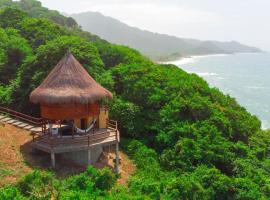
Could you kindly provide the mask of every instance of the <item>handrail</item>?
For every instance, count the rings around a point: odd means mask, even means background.
[[[83,136],[81,136],[77,138],[76,137],[72,138],[54,138],[47,135],[39,136],[36,138],[35,139],[35,134],[33,134],[33,141],[41,141],[50,145],[53,147],[60,145],[71,144],[80,143],[84,142],[89,144],[89,145],[94,141],[100,140],[112,137],[115,137],[115,134],[105,135],[110,133],[107,131],[103,131],[103,132],[95,134],[91,134]]]
[[[14,117],[14,118],[22,120],[35,125],[41,125],[45,122],[44,121],[42,118],[38,118],[27,115],[10,109],[9,108],[5,108],[0,106],[0,113],[1,113]]]
[[[94,142],[99,140],[103,140],[103,139],[115,137],[115,140],[119,142],[119,133],[117,127],[118,126],[117,121],[110,121],[113,122],[114,127],[109,127],[105,130],[101,132],[95,133],[89,133],[85,135],[82,135],[78,137],[65,138],[61,137],[52,137],[48,135],[41,134],[35,133],[33,135],[33,142],[37,141],[41,141],[51,146],[52,149],[58,145],[66,145],[71,144],[82,143],[89,146]]]

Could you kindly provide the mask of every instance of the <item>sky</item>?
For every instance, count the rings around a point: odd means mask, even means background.
[[[90,11],[97,11],[103,14],[117,19],[129,25],[154,32],[172,35],[180,37],[191,38],[206,40],[210,40],[229,41],[234,40],[249,45],[258,47],[266,51],[270,51],[270,0],[40,0],[45,7],[69,14]]]

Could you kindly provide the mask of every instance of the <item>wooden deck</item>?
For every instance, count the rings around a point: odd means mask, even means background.
[[[97,145],[107,146],[105,145],[115,144],[119,142],[119,134],[118,130],[110,129],[98,129],[94,133],[90,133],[86,135],[75,135],[74,137],[70,136],[50,136],[46,135],[42,136],[34,137],[32,144],[31,143],[32,147],[49,153],[58,153],[71,152],[85,150]]]

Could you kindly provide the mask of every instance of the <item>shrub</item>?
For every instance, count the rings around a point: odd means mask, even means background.
[[[112,188],[115,183],[117,178],[116,177],[115,173],[114,173],[108,168],[104,168],[99,170],[95,169],[91,166],[87,169],[87,175],[90,176],[94,183],[94,187],[97,189],[102,190],[108,190]]]
[[[28,197],[46,199],[50,199],[54,192],[53,182],[54,180],[53,174],[49,172],[39,171],[35,170],[27,175],[18,183],[18,187],[20,191],[24,196]]]
[[[20,193],[18,189],[19,188],[17,188],[13,186],[7,186],[9,187],[1,188],[0,189],[0,199],[3,200],[25,200],[27,199],[23,197]]]

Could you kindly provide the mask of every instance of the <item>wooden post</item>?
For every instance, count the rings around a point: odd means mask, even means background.
[[[115,167],[115,171],[118,175],[120,173],[119,166],[119,144],[117,141],[116,146],[116,154]]]
[[[75,127],[74,126],[74,122],[72,125],[72,138],[74,138],[74,131]]]
[[[55,169],[55,153],[53,152],[51,152],[51,160],[52,168]]]
[[[91,165],[91,148],[88,148],[88,165]]]

